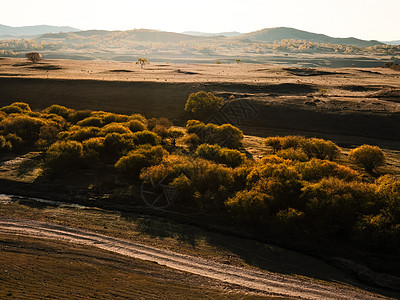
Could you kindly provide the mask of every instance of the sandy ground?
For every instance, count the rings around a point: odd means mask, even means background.
[[[0,232],[3,234],[13,234],[59,240],[68,241],[68,242],[93,246],[127,256],[154,262],[171,268],[238,285],[271,294],[300,298],[313,299],[384,299],[384,297],[354,288],[350,286],[335,284],[327,284],[264,271],[263,272],[222,264],[192,256],[184,255],[161,249],[133,242],[62,226],[33,221],[13,220],[0,220]]]

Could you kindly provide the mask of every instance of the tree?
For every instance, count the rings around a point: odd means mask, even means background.
[[[146,58],[138,58],[137,62],[136,63],[136,64],[140,64],[141,66],[142,69],[146,64],[150,64],[149,60]]]
[[[386,158],[384,153],[380,148],[376,146],[367,145],[363,145],[354,149],[349,152],[349,157],[351,161],[358,165],[362,166],[365,170],[367,172],[371,174],[375,168],[385,163]]]
[[[223,98],[217,97],[211,92],[199,91],[200,92],[190,94],[186,103],[185,107],[185,111],[191,113],[195,115],[203,116],[204,115],[209,114],[219,109],[223,104]]]
[[[241,61],[240,59],[236,59],[235,61],[238,65]]]
[[[42,55],[36,52],[29,52],[31,53],[26,53],[25,56],[26,58],[34,63],[36,63],[40,61],[42,56]]]

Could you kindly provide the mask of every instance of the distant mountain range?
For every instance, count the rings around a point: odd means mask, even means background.
[[[292,28],[282,27],[278,27],[276,28],[269,28],[256,31],[241,35],[239,38],[257,41],[272,42],[276,41],[280,41],[286,39],[305,40],[313,42],[326,43],[338,44],[349,45],[353,45],[361,47],[366,47],[378,45],[383,45],[384,43],[376,41],[368,41],[355,38],[351,37],[347,38],[336,38],[332,37],[322,34],[318,34],[300,30]]]
[[[237,32],[208,33],[195,31],[187,31],[182,33],[168,32],[155,30],[141,29],[122,31],[90,30],[86,31],[81,31],[77,28],[42,25],[36,26],[13,27],[0,25],[0,38],[27,37],[34,38],[38,40],[49,39],[64,39],[67,37],[81,36],[82,37],[101,36],[114,35],[117,33],[122,38],[128,39],[132,41],[151,42],[182,42],[191,40],[200,41],[219,41],[225,39],[229,40],[242,41],[268,42],[281,41],[286,39],[303,40],[313,42],[352,45],[363,47],[388,44],[395,45],[400,43],[400,41],[380,42],[374,40],[370,41],[359,39],[353,37],[345,38],[336,38],[324,35],[286,27],[268,28],[244,34]]]
[[[0,36],[16,36],[14,37],[23,36],[35,36],[44,34],[52,32],[54,33],[63,32],[73,32],[80,31],[80,30],[72,27],[64,26],[61,27],[59,26],[39,25],[33,26],[13,27],[0,24]]]

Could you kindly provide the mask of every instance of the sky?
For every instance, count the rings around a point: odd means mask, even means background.
[[[0,7],[0,24],[10,26],[45,25],[70,26],[83,30],[95,29],[114,30],[123,30],[143,28],[177,32],[190,31],[198,31],[214,33],[232,31],[238,31],[244,33],[271,27],[291,27],[312,32],[325,34],[335,37],[355,37],[368,40],[372,39],[386,41],[400,39],[400,0],[195,0],[148,0],[144,1],[128,0],[34,0],[1,0]]]

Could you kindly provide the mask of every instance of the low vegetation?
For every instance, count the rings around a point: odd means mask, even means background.
[[[270,152],[258,161],[246,156],[242,148],[243,132],[229,124],[217,125],[196,120],[188,120],[185,132],[172,127],[172,123],[165,119],[148,119],[140,115],[125,115],[99,111],[76,111],[56,104],[41,111],[32,111],[27,103],[15,102],[0,109],[0,150],[2,155],[12,152],[24,153],[35,150],[43,152],[44,176],[53,176],[87,169],[102,173],[111,172],[120,185],[130,186],[139,184],[140,180],[157,182],[161,181],[177,191],[177,198],[171,209],[193,213],[210,213],[239,226],[263,232],[272,231],[284,234],[298,233],[316,238],[325,237],[351,242],[361,247],[397,252],[400,246],[400,181],[393,176],[381,174],[379,168],[385,157],[380,148],[366,145],[351,150],[348,157],[344,157],[339,147],[331,141],[298,136],[272,137],[265,139],[264,144],[270,147]],[[366,170],[359,169],[357,165],[362,166]]]

